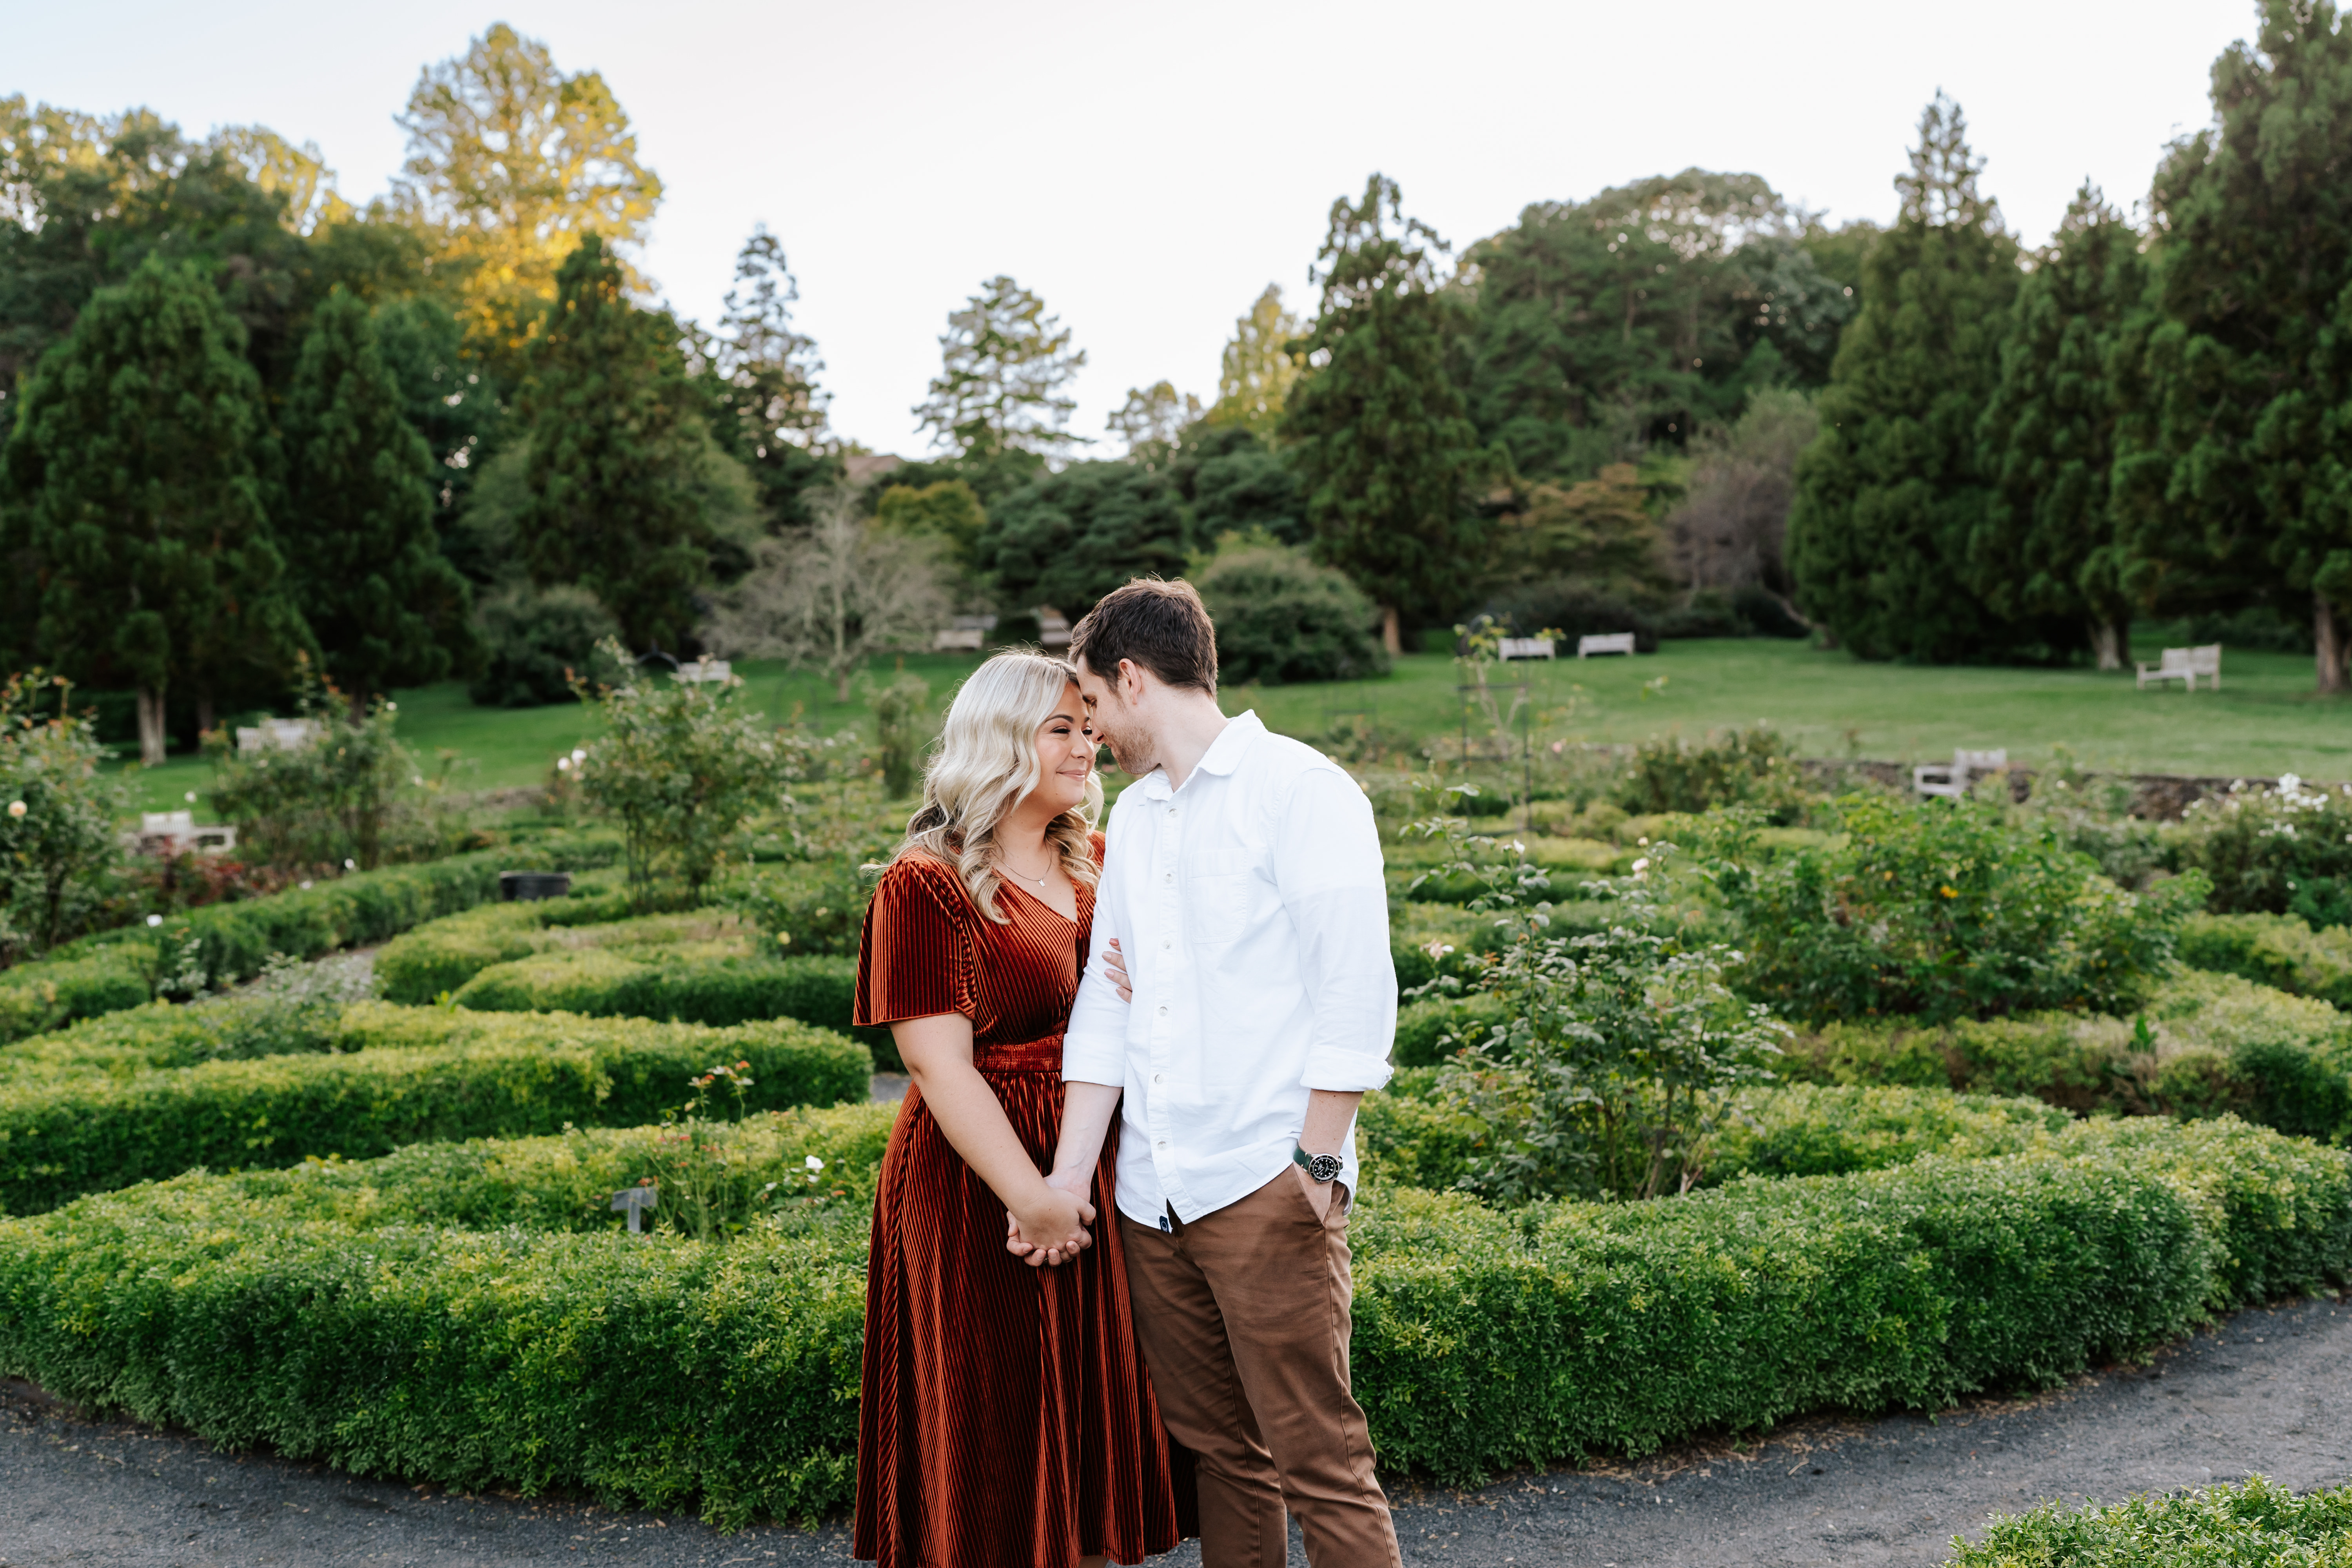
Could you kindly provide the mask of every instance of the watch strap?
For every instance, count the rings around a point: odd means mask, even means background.
[[[1336,1179],[1343,1167],[1343,1162],[1338,1154],[1309,1155],[1302,1147],[1294,1145],[1293,1163],[1307,1173],[1308,1178],[1319,1184],[1327,1184]]]

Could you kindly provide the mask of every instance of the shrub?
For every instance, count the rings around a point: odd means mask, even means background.
[[[396,739],[397,704],[381,698],[362,715],[352,715],[341,693],[316,676],[303,656],[300,712],[316,728],[304,744],[245,752],[233,748],[225,731],[211,731],[205,742],[215,773],[210,799],[224,819],[237,826],[242,847],[268,864],[282,867],[356,866],[373,871],[387,858],[387,835],[430,842],[436,832],[427,820],[429,794],[415,757]]]
[[[2222,974],[2184,970],[2148,994],[2144,1012],[2131,1019],[2046,1013],[1988,1020],[1958,1019],[1937,1026],[1903,1019],[1830,1025],[1800,1040],[1785,1059],[1788,1071],[1822,1083],[1935,1086],[2001,1094],[2028,1094],[2072,1110],[2204,1117],[2232,1111],[2283,1131],[2338,1142],[2352,1142],[2352,1030],[2332,1007]]]
[[[418,1005],[457,991],[485,968],[540,953],[600,947],[655,948],[670,944],[717,940],[730,935],[735,917],[716,908],[629,919],[625,893],[578,889],[571,898],[487,906],[423,926],[394,940],[377,953],[375,970],[387,1000]]]
[[[806,956],[785,959],[746,957],[680,948],[673,954],[642,951],[635,955],[598,948],[552,952],[488,967],[455,994],[454,1002],[460,1008],[484,1012],[571,1011],[587,1016],[660,1018],[719,1026],[773,1018],[791,1018],[846,1032],[866,1042],[887,1070],[902,1070],[887,1030],[851,1027],[856,963],[845,958]]]
[[[2315,927],[2352,924],[2352,784],[2333,790],[2306,786],[2294,774],[2286,774],[2271,789],[2233,787],[2230,794],[2194,802],[2171,837],[2172,860],[2177,869],[2201,871],[2212,886],[2208,906],[2220,913],[2293,913]]]
[[[891,1108],[863,1105],[749,1123],[726,1136],[751,1177],[784,1180],[813,1153],[844,1181],[722,1243],[622,1235],[597,1200],[647,1173],[645,1131],[409,1149],[378,1161],[173,1181],[0,1224],[0,1368],[77,1402],[187,1426],[214,1441],[464,1488],[589,1489],[612,1504],[698,1505],[716,1522],[834,1510],[852,1496],[868,1185]],[[1933,1156],[1861,1174],[1736,1182],[1681,1198],[1638,1205],[1560,1203],[1501,1215],[1468,1199],[1368,1183],[1355,1222],[1354,1381],[1384,1465],[1462,1484],[1510,1466],[1597,1453],[1641,1454],[1703,1432],[1751,1431],[1809,1408],[1938,1408],[1972,1391],[2043,1385],[2095,1363],[2140,1354],[2220,1307],[2342,1275],[2352,1259],[2352,1175],[2346,1157],[2229,1122],[2189,1128],[2083,1125],[2028,1152],[1976,1161]]]
[[[197,1166],[279,1166],[331,1152],[359,1158],[424,1141],[551,1132],[569,1123],[626,1125],[654,1121],[688,1098],[688,1080],[718,1062],[750,1061],[757,1109],[865,1098],[873,1064],[866,1048],[835,1033],[786,1020],[726,1028],[566,1016],[510,1017],[363,1003],[346,1011],[325,1052],[207,1062],[173,1069],[117,1073],[120,1060],[79,1062],[54,1052],[0,1076],[0,1207],[17,1214]]]
[[[2210,1568],[2266,1568],[2291,1563],[2320,1566],[2352,1562],[2352,1487],[2320,1490],[2299,1497],[2256,1474],[2244,1482],[2177,1493],[2136,1496],[2118,1505],[2045,1503],[2023,1516],[1995,1516],[1979,1544],[1958,1541],[1946,1568],[2001,1568],[2028,1563],[2055,1568],[2168,1568],[2190,1562]]]
[[[1734,998],[1723,978],[1740,956],[1721,944],[1691,940],[1659,905],[1643,860],[1632,879],[1587,886],[1620,905],[1619,919],[1603,930],[1569,937],[1551,933],[1547,904],[1528,901],[1547,885],[1520,846],[1465,836],[1453,822],[1436,818],[1416,829],[1427,836],[1443,831],[1463,857],[1450,870],[1486,880],[1489,891],[1470,907],[1500,919],[1504,945],[1475,984],[1499,999],[1501,1016],[1481,1034],[1469,1034],[1439,1078],[1447,1104],[1480,1125],[1479,1155],[1461,1184],[1507,1204],[1568,1193],[1649,1197],[1695,1180],[1735,1087],[1763,1079],[1787,1030],[1763,1006]],[[1432,987],[1456,992],[1461,983],[1441,976]]]
[[[1738,980],[1742,992],[1808,1022],[1914,1014],[1929,1022],[2053,1008],[2114,1012],[2130,1011],[2169,964],[2179,927],[2205,895],[2202,877],[2185,874],[2140,895],[2126,892],[2098,874],[2089,860],[2064,848],[2046,826],[2013,826],[2000,806],[1975,801],[1908,803],[1855,795],[1839,801],[1844,837],[1766,860],[1756,849],[1750,818],[1719,836],[1708,871],[1749,960]]]
[[[1380,612],[1344,574],[1263,533],[1224,536],[1213,555],[1194,563],[1191,575],[1215,623],[1220,678],[1230,685],[1357,679],[1387,673],[1390,661],[1376,634]]]
[[[885,794],[893,800],[904,799],[912,794],[921,773],[921,755],[933,732],[929,684],[917,675],[903,674],[886,685],[878,685],[869,693],[868,705],[877,721],[878,759]]]
[[[1425,1068],[1439,1065],[1466,1040],[1490,1038],[1493,1028],[1506,1022],[1505,999],[1492,994],[1475,993],[1463,996],[1429,996],[1407,1004],[1399,1010],[1390,1060],[1398,1068]]]
[[[594,661],[600,643],[619,637],[619,626],[591,590],[570,584],[538,591],[515,587],[483,599],[476,615],[476,630],[487,658],[482,673],[469,685],[469,697],[478,705],[515,708],[552,704],[572,700],[575,672],[610,677],[617,671],[598,668]]]
[[[631,887],[642,908],[651,905],[656,873],[671,869],[682,879],[695,903],[755,811],[783,799],[787,784],[805,772],[811,743],[778,732],[759,715],[736,706],[742,680],[649,680],[630,676],[623,684],[597,689],[605,732],[590,743],[572,772],[589,802],[618,820],[625,844]],[[605,645],[615,663],[626,661],[616,643]],[[584,680],[576,687],[586,700]]]
[[[1678,735],[1654,740],[1639,745],[1614,794],[1614,804],[1628,814],[1698,813],[1724,805],[1753,805],[1774,826],[1793,826],[1801,816],[1811,799],[1790,742],[1767,726],[1711,736],[1700,745],[1686,746]]]
[[[107,756],[90,721],[67,710],[70,687],[60,679],[52,686],[37,671],[10,677],[0,689],[0,956],[10,958],[54,946],[83,923],[99,900],[98,879],[119,855],[114,822],[128,808],[129,792],[121,776],[103,773],[100,765]],[[58,711],[44,720],[37,711],[44,689],[55,689]]]
[[[2182,962],[2200,969],[2232,973],[2267,986],[2326,1001],[2340,1008],[2352,1009],[2352,930],[2335,925],[2316,931],[2296,916],[2252,913],[2198,914],[2191,916],[2182,929],[2178,952]]]

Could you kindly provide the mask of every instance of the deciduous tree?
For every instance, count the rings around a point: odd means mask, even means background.
[[[1269,283],[1248,312],[1236,320],[1234,334],[1222,353],[1217,399],[1206,416],[1214,423],[1242,425],[1262,439],[1272,437],[1300,367],[1288,353],[1288,344],[1301,333],[1302,322],[1285,307],[1279,285]]]

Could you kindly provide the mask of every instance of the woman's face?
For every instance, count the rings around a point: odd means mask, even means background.
[[[1021,805],[1046,820],[1076,807],[1085,800],[1097,747],[1076,685],[1066,686],[1054,713],[1038,729],[1035,743],[1040,772],[1039,783]]]

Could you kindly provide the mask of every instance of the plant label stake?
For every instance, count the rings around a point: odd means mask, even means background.
[[[643,1228],[641,1215],[643,1211],[657,1208],[657,1188],[639,1184],[613,1194],[610,1206],[614,1211],[626,1210],[628,1229],[631,1234],[640,1234]]]

